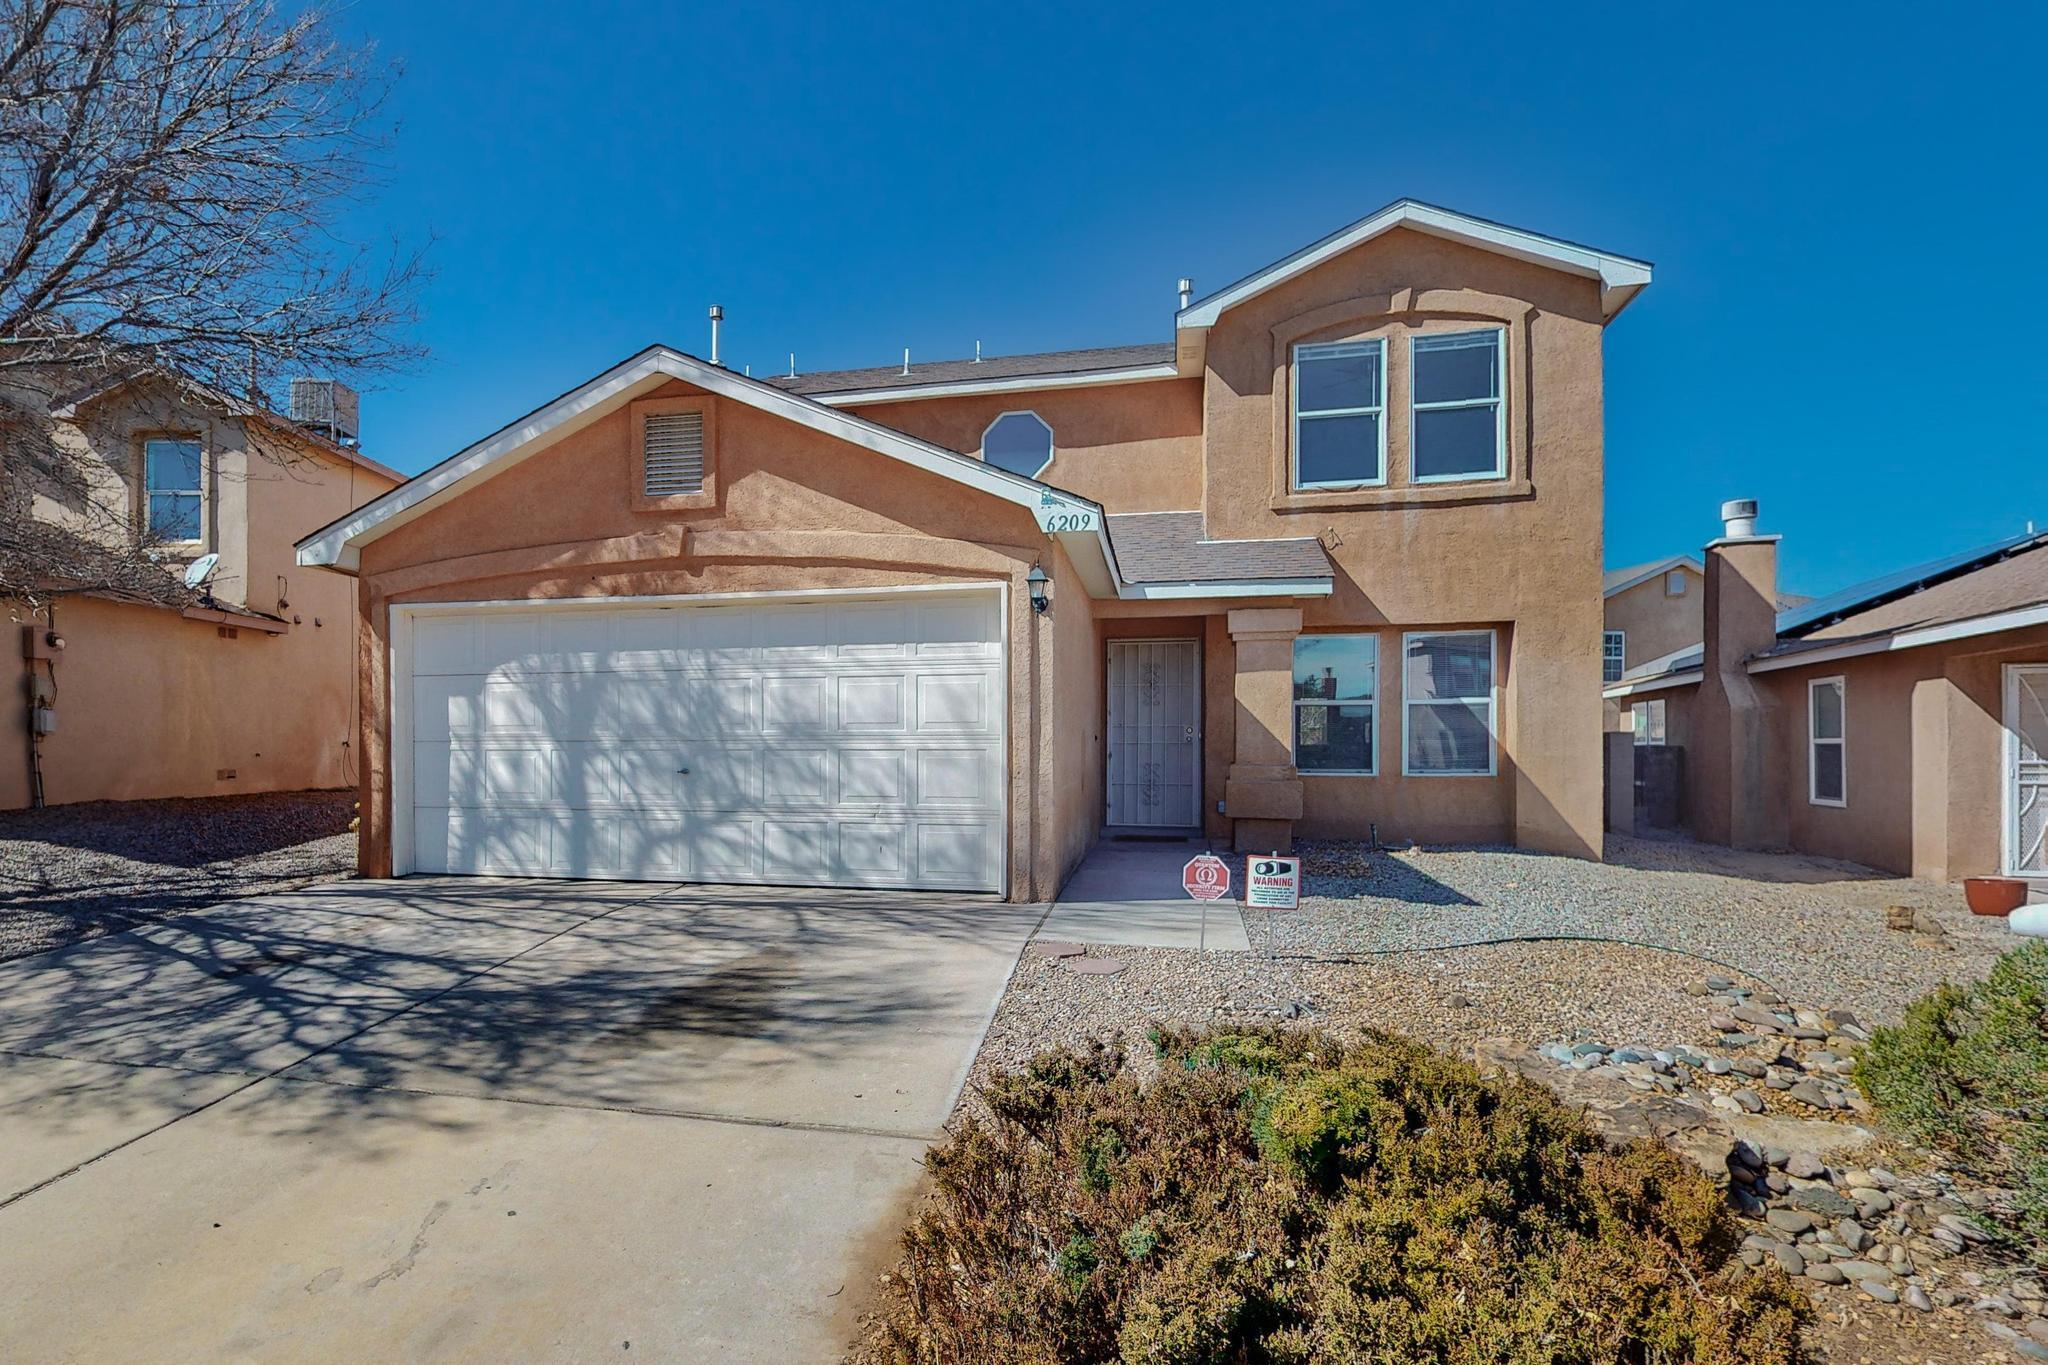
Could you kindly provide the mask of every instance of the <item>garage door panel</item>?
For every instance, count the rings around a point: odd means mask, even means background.
[[[992,598],[935,603],[908,598],[847,603],[674,609],[565,607],[415,618],[411,700],[413,864],[420,871],[997,890],[1003,874],[999,617]]]

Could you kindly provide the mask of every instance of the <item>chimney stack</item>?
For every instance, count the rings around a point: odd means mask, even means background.
[[[1788,845],[1789,815],[1781,723],[1769,696],[1747,672],[1747,661],[1776,644],[1778,536],[1757,534],[1758,503],[1750,498],[1726,501],[1720,509],[1725,534],[1705,546],[1702,676],[1686,761],[1692,821],[1697,838],[1742,849],[1782,849]]]
[[[709,316],[711,327],[710,362],[714,365],[722,365],[720,354],[720,330],[724,315],[721,305],[712,304],[709,309]]]

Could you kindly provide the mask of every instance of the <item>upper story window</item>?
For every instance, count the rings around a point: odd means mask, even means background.
[[[1411,343],[1411,469],[1417,483],[1506,477],[1503,390],[1503,333],[1499,328],[1474,332],[1415,336]]]
[[[982,439],[982,457],[985,462],[1017,474],[1034,478],[1050,464],[1053,454],[1053,435],[1051,427],[1033,411],[1018,411],[1001,414],[985,429]]]
[[[1293,485],[1298,488],[1353,487],[1385,483],[1385,347],[1382,338],[1362,341],[1297,345],[1294,349],[1295,416]]]
[[[1626,670],[1626,633],[1622,631],[1604,631],[1603,636],[1603,683],[1610,684],[1620,682]]]
[[[144,530],[153,538],[175,542],[198,542],[202,535],[202,463],[200,442],[189,438],[156,438],[144,442]]]
[[[1376,773],[1375,733],[1377,665],[1377,637],[1370,634],[1297,637],[1293,654],[1294,748],[1296,766],[1304,773],[1339,773],[1369,775]]]

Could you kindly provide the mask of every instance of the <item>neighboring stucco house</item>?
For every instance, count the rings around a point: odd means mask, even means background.
[[[2048,828],[2048,535],[2025,534],[1781,610],[1776,587],[1777,538],[1742,525],[1705,548],[1704,646],[1629,674],[1604,695],[1633,714],[1634,728],[1684,750],[1682,806],[1687,825],[1701,839],[1749,848],[1788,848],[1940,881],[1998,872],[2048,880],[2042,833]]]
[[[1651,278],[1644,263],[1404,200],[1182,308],[1160,344],[752,380],[668,347],[652,346],[301,542],[300,562],[356,575],[364,637],[363,869],[958,888],[1047,899],[1104,829],[1197,832],[1246,850],[1286,849],[1297,835],[1492,842],[1596,857],[1602,849],[1599,666],[1603,333]]]
[[[1604,615],[1602,674],[1604,684],[1618,683],[1626,673],[1673,654],[1698,648],[1702,637],[1700,599],[1704,568],[1694,556],[1678,556],[1606,572],[1603,585]]]
[[[53,419],[50,437],[80,481],[53,478],[30,492],[25,515],[47,556],[48,606],[12,612],[19,625],[15,758],[0,765],[0,810],[44,803],[205,796],[352,785],[356,781],[352,595],[344,582],[298,568],[292,543],[306,532],[396,485],[402,477],[342,443],[255,404],[190,383],[135,375],[88,380],[58,374],[12,391],[11,402],[43,404]],[[220,558],[202,590],[185,588],[184,570],[208,553]],[[130,556],[101,554],[124,543],[147,545],[161,572]],[[104,581],[98,571],[125,559],[127,569]]]

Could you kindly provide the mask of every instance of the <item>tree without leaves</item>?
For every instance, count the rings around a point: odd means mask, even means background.
[[[225,393],[258,395],[288,373],[357,377],[416,359],[409,331],[422,272],[417,255],[342,247],[334,235],[339,215],[374,181],[390,74],[368,50],[343,44],[317,12],[285,20],[267,0],[0,0],[0,386],[14,396],[0,396],[0,597],[38,597],[53,577],[87,590],[160,580],[121,507],[76,508],[102,499],[63,442],[47,439],[49,398],[114,373],[153,372],[203,402]],[[53,488],[85,528],[86,546],[68,546],[53,564],[50,528],[29,527],[29,493]]]

